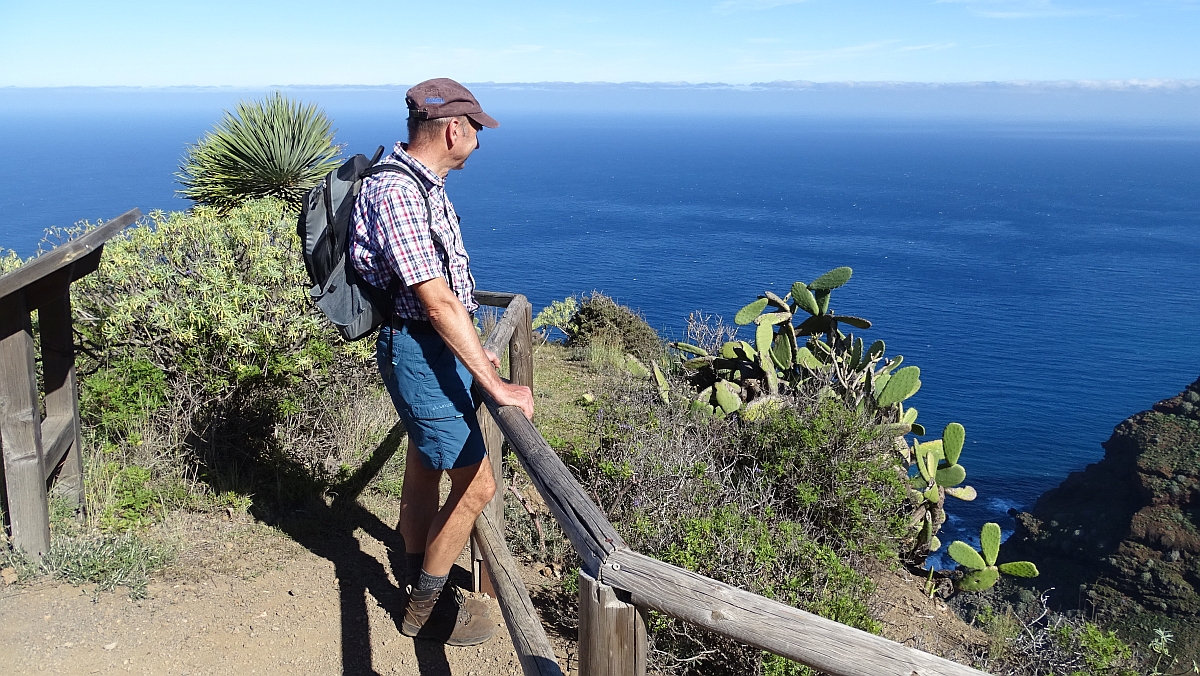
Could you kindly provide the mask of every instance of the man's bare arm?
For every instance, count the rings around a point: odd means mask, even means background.
[[[442,277],[437,277],[415,285],[411,287],[433,326],[451,350],[473,375],[477,383],[502,406],[512,405],[520,407],[527,418],[532,419],[534,407],[532,393],[529,387],[507,383],[499,377],[492,360],[494,356],[486,353],[480,342],[467,310]]]

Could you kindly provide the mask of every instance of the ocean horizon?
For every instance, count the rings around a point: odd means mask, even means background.
[[[889,351],[922,368],[923,389],[910,401],[933,438],[951,420],[967,427],[963,463],[980,497],[975,503],[953,503],[943,540],[968,539],[989,519],[1010,528],[1009,508],[1029,508],[1038,495],[1104,455],[1100,445],[1121,420],[1182,389],[1200,374],[1200,119],[1178,113],[1200,88],[1152,89],[1159,114],[1136,115],[1149,99],[1123,98],[1123,116],[1068,116],[1092,90],[1060,87],[1054,115],[923,114],[937,103],[915,104],[916,88],[889,99],[883,87],[833,100],[797,112],[795,96],[812,91],[676,88],[687,95],[636,103],[661,91],[626,86],[592,111],[587,100],[607,94],[581,85],[559,106],[536,105],[554,96],[495,86],[477,95],[503,126],[482,133],[480,150],[448,181],[480,288],[525,293],[537,309],[564,296],[600,290],[641,311],[662,334],[677,338],[694,309],[727,318],[767,288],[779,292],[842,264],[854,267],[854,279],[833,295],[834,308],[875,322],[864,338],[886,340]],[[182,210],[190,204],[176,196],[174,175],[186,144],[197,140],[246,90],[192,93],[0,89],[0,181],[0,246],[31,256],[44,228],[116,216],[129,208]],[[391,88],[348,93],[310,87],[331,117],[348,155],[390,145],[404,134],[403,113]],[[762,115],[726,114],[746,96]],[[975,106],[1020,95],[1006,90],[973,99]],[[838,112],[874,97],[870,116]],[[1110,87],[1099,100],[1132,93]]]

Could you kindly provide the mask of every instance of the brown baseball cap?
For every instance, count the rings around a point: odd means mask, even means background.
[[[406,94],[406,102],[411,113],[422,119],[435,119],[465,115],[477,123],[489,128],[496,128],[500,125],[495,119],[483,112],[479,103],[467,88],[452,79],[444,78],[423,81],[409,89]]]

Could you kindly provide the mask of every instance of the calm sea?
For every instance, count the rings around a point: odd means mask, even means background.
[[[482,288],[524,292],[538,308],[552,300],[598,288],[641,310],[653,326],[677,336],[691,310],[728,316],[765,289],[785,293],[790,284],[844,264],[854,267],[854,279],[834,295],[835,308],[876,322],[868,334],[922,368],[923,390],[912,400],[927,428],[936,434],[950,420],[966,425],[968,443],[962,459],[980,496],[974,504],[954,503],[947,536],[966,537],[987,519],[1009,526],[1008,508],[1029,506],[1039,494],[1103,455],[1100,445],[1122,419],[1179,390],[1200,374],[1200,128],[1065,124],[776,118],[750,123],[717,116],[551,117],[510,113],[449,185]],[[173,175],[184,146],[212,124],[220,109],[185,105],[166,110],[0,112],[0,245],[29,255],[45,227],[117,215],[130,207],[182,209]],[[350,152],[368,152],[401,134],[400,119],[383,111],[329,109]]]

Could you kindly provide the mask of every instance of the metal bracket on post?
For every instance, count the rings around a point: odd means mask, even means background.
[[[579,614],[579,676],[646,676],[648,641],[646,618],[643,610],[620,598],[622,594],[610,586],[600,583],[581,570],[579,576],[580,607]]]

